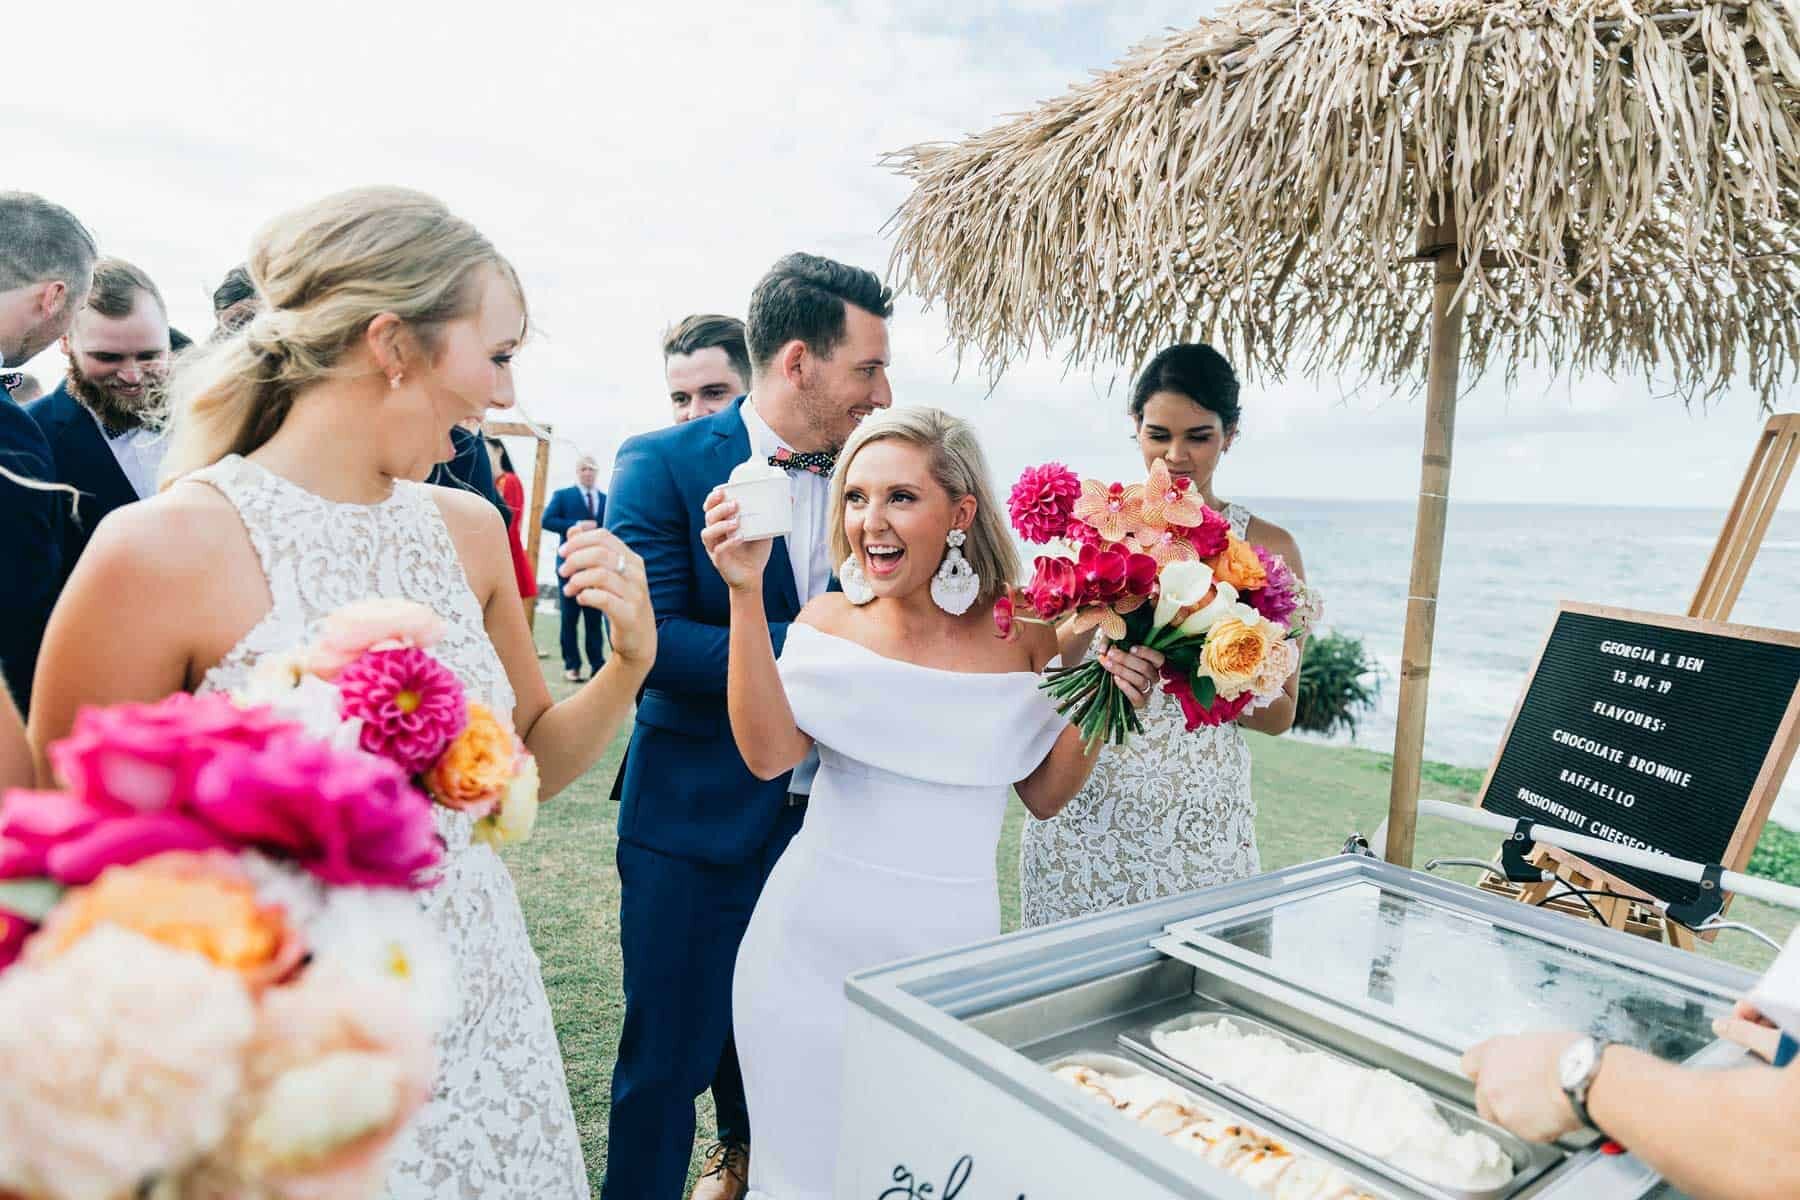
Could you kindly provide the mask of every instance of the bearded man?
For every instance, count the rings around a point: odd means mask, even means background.
[[[75,519],[64,522],[62,551],[63,579],[68,577],[100,521],[113,510],[154,494],[164,449],[161,421],[171,346],[166,306],[155,284],[138,268],[118,258],[103,258],[95,265],[92,289],[61,344],[69,363],[66,377],[55,391],[27,407],[52,448],[56,481],[80,492]]]

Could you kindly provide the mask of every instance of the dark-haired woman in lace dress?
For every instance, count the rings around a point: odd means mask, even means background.
[[[1158,690],[1140,716],[1144,731],[1123,746],[1107,746],[1087,783],[1057,817],[1028,825],[1021,846],[1021,915],[1025,925],[1038,925],[1247,877],[1260,871],[1251,790],[1251,756],[1241,728],[1279,735],[1292,726],[1299,678],[1296,671],[1280,700],[1230,723],[1188,731],[1178,701]],[[1229,520],[1232,534],[1283,558],[1298,578],[1304,577],[1298,548],[1287,531],[1218,496],[1213,473],[1239,431],[1239,384],[1231,365],[1209,345],[1173,345],[1152,359],[1135,383],[1129,409],[1146,467],[1161,459],[1173,476],[1188,478],[1206,504]],[[1063,661],[1074,662],[1091,651],[1092,632],[1062,642]]]

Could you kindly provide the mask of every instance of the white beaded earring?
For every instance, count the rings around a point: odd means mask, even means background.
[[[866,605],[876,597],[854,553],[839,567],[838,575],[839,584],[846,598],[854,605]]]
[[[951,529],[946,538],[948,548],[931,584],[930,591],[933,601],[947,613],[960,616],[968,611],[980,594],[981,580],[960,550],[966,541],[966,533],[959,529]]]

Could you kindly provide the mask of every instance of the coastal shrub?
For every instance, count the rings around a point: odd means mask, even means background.
[[[1747,868],[1745,873],[1800,887],[1800,832],[1769,822],[1763,828]]]
[[[1361,716],[1374,707],[1378,688],[1376,665],[1359,638],[1330,630],[1307,640],[1298,688],[1295,728],[1326,735],[1342,731],[1353,735]]]

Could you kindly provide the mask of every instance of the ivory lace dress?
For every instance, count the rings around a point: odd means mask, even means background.
[[[1021,841],[1021,918],[1025,926],[1036,926],[1248,877],[1260,871],[1255,835],[1249,747],[1235,722],[1188,732],[1178,701],[1158,689],[1140,715],[1143,731],[1124,746],[1107,746],[1085,786],[1055,819],[1027,822]],[[1225,513],[1234,535],[1244,538],[1251,515],[1243,506],[1228,504]]]
[[[385,1194],[398,1200],[497,1200],[588,1197],[590,1193],[551,1012],[511,877],[491,847],[471,843],[471,819],[438,806],[434,816],[446,846],[443,881],[420,901],[441,929],[457,965],[461,1010],[439,1043],[439,1074],[434,1095],[392,1152]],[[263,656],[290,651],[308,639],[324,616],[346,604],[371,597],[403,598],[425,604],[445,620],[448,633],[432,653],[497,713],[510,714],[516,700],[436,504],[426,485],[402,481],[379,505],[329,502],[236,455],[194,475],[223,494],[237,508],[268,581],[271,610],[204,678],[200,691],[237,689]]]

